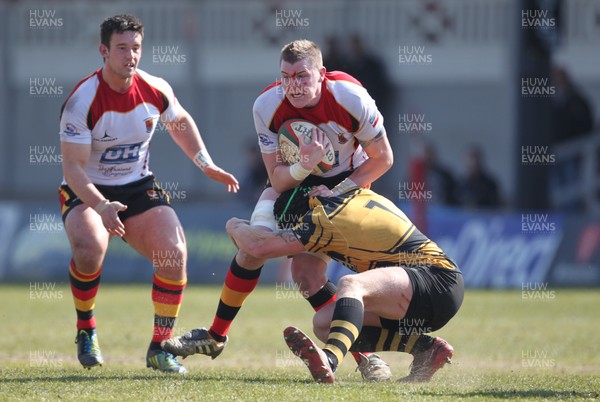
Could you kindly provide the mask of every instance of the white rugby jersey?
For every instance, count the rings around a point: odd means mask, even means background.
[[[149,152],[150,142],[158,122],[172,122],[182,110],[169,84],[161,78],[155,77],[138,69],[134,76],[132,86],[124,93],[119,93],[110,88],[102,77],[102,70],[101,68],[78,83],[61,108],[60,131],[60,140],[66,142],[92,145],[90,158],[85,171],[94,184],[105,185],[120,185],[130,183],[152,174],[149,167]]]
[[[332,144],[336,155],[336,161],[332,169],[321,176],[328,177],[356,168],[368,158],[357,140],[368,141],[374,138],[383,128],[383,118],[374,101],[363,86],[354,77],[342,72],[334,71],[325,73],[325,78],[322,84],[320,101],[315,107],[297,109],[286,99],[280,80],[267,87],[255,101],[253,109],[254,122],[259,141],[261,152],[267,154],[276,152],[278,147],[278,132],[281,125],[286,121],[293,118],[308,120],[324,131]]]

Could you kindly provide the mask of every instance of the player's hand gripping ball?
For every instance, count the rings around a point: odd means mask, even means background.
[[[284,162],[290,164],[297,163],[300,159],[300,155],[299,140],[309,143],[311,138],[311,130],[318,127],[310,122],[300,119],[291,119],[284,122],[281,126],[278,133],[278,139],[280,151]],[[315,175],[321,175],[330,170],[333,166],[335,162],[335,153],[332,145],[327,136],[325,134],[325,142],[324,144],[325,154],[319,164],[315,167],[311,173]]]

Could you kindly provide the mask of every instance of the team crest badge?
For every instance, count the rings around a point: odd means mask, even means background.
[[[150,200],[153,201],[159,200],[160,197],[158,192],[154,189],[149,189],[151,190],[147,190],[146,192]]]
[[[144,120],[144,121],[147,133],[151,133],[154,126],[154,118],[150,117]]]
[[[336,136],[339,144],[344,144],[348,142],[349,138],[351,138],[351,136],[345,128],[332,121],[331,121],[327,123],[327,125]]]

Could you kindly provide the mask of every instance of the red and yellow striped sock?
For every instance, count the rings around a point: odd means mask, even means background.
[[[231,325],[247,296],[254,290],[258,283],[260,274],[262,267],[255,270],[246,269],[238,265],[234,257],[225,280],[217,310],[212,324],[210,330],[210,334],[218,341],[223,341],[229,330]]]
[[[71,258],[69,273],[69,278],[71,290],[73,297],[77,315],[77,328],[78,332],[83,329],[95,329],[96,325],[95,319],[93,315],[93,310],[95,306],[95,299],[100,283],[101,268],[95,274],[84,274],[78,271],[73,260]]]
[[[152,342],[154,346],[159,347],[161,341],[172,338],[174,325],[182,302],[183,292],[186,286],[187,279],[175,280],[167,279],[154,274],[153,280],[152,299],[154,306],[154,322]]]

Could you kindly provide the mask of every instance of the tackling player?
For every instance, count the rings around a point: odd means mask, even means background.
[[[334,382],[334,371],[348,351],[396,351],[409,353],[414,356],[410,374],[402,380],[415,382],[429,381],[436,371],[450,361],[454,350],[444,339],[426,335],[443,327],[456,313],[461,306],[464,294],[464,284],[461,272],[453,261],[433,242],[421,233],[399,208],[387,199],[367,189],[354,188],[336,197],[326,186],[318,186],[309,193],[314,197],[309,199],[308,189],[299,188],[287,191],[280,196],[275,205],[275,215],[284,217],[283,221],[292,223],[293,227],[275,231],[259,227],[249,226],[249,222],[235,218],[228,221],[227,230],[238,248],[258,258],[273,258],[310,251],[325,254],[358,273],[340,278],[335,307],[331,305],[317,313],[314,321],[316,334],[326,344],[322,350],[298,328],[290,327],[284,331],[285,340],[292,351],[303,360],[317,382]]]
[[[326,72],[319,47],[309,40],[296,40],[284,46],[280,57],[281,79],[267,87],[255,101],[253,109],[254,121],[264,162],[270,183],[259,199],[251,218],[251,224],[275,229],[276,225],[273,215],[273,205],[279,193],[299,185],[325,185],[338,193],[351,186],[368,186],[386,172],[393,164],[393,155],[383,124],[383,118],[366,89],[354,77],[342,72]],[[265,261],[240,250],[230,265],[215,316],[210,329],[200,329],[190,334],[188,341],[196,343],[200,352],[215,358],[225,346],[230,326],[246,298],[256,286]],[[292,278],[316,312],[335,300],[336,286],[325,276],[329,257],[310,253],[295,255],[292,262]],[[313,135],[313,142],[300,145],[300,161],[290,166],[284,162],[278,146],[278,130],[285,121],[293,118],[308,120],[321,129]],[[363,377],[372,380],[385,380],[391,376],[389,368],[377,355],[369,355],[367,361],[357,353],[355,357]],[[327,136],[334,148],[336,161],[332,169],[321,176],[310,175],[311,171],[324,155],[323,136]]]
[[[238,183],[235,177],[219,168],[212,162],[193,119],[178,102],[167,82],[138,69],[142,51],[143,27],[138,18],[128,15],[116,15],[105,20],[101,25],[101,43],[98,49],[105,63],[102,67],[78,83],[63,105],[61,112],[60,131],[64,178],[59,193],[62,216],[73,254],[70,264],[69,277],[77,315],[77,352],[80,363],[86,368],[102,365],[103,361],[96,332],[96,322],[93,314],[103,262],[111,236],[121,237],[132,247],[151,261],[155,269],[151,296],[154,304],[154,330],[146,359],[148,367],[166,372],[186,373],[186,369],[170,354],[161,349],[160,342],[171,337],[186,283],[187,250],[183,229],[174,210],[170,207],[168,195],[157,184],[149,166],[150,142],[159,121],[165,123],[174,141],[207,176],[226,185],[228,191],[237,192]]]

